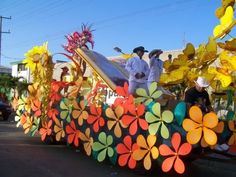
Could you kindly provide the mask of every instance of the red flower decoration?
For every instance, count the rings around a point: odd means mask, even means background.
[[[124,113],[127,113],[128,111],[129,106],[133,104],[134,104],[134,97],[130,94],[128,92],[128,84],[129,83],[125,82],[124,87],[117,86],[116,89],[116,93],[121,97],[116,98],[114,102],[113,106],[116,107],[119,105],[123,107],[124,109]]]
[[[43,126],[39,131],[39,132],[41,136],[41,140],[44,141],[47,135],[49,135],[47,136],[51,135],[52,131],[51,127],[52,125],[52,121],[51,119],[48,123],[46,122],[41,126]]]
[[[117,153],[120,154],[118,161],[118,162],[120,166],[125,166],[128,162],[128,166],[130,169],[134,169],[136,166],[136,160],[133,159],[132,154],[135,150],[139,148],[137,144],[135,142],[132,146],[132,140],[130,136],[128,135],[124,138],[123,143],[119,143],[117,146]]]
[[[88,117],[87,121],[89,124],[93,124],[93,130],[96,132],[98,132],[100,127],[103,127],[105,124],[104,118],[102,117],[101,116],[102,112],[102,108],[100,107],[96,107],[95,105],[91,105],[90,107],[90,111],[91,113]]]
[[[41,116],[42,112],[41,111],[41,102],[37,99],[35,99],[35,100],[31,102],[31,107],[34,112],[34,116],[37,117]]]
[[[54,121],[58,118],[56,117],[59,113],[59,111],[57,109],[53,108],[51,109],[49,109],[47,113],[48,117],[52,119]]]
[[[145,106],[143,104],[139,104],[136,108],[134,104],[133,104],[129,106],[129,112],[133,115],[125,115],[122,117],[122,121],[125,125],[129,126],[129,131],[131,135],[135,135],[137,131],[138,127],[138,124],[143,130],[147,130],[148,128],[148,124],[144,118],[141,118],[145,111]]]
[[[66,132],[68,135],[68,136],[67,140],[69,144],[74,143],[74,144],[77,148],[79,145],[79,141],[80,131],[76,129],[76,127],[74,121],[72,120],[69,125],[66,126]]]
[[[187,143],[185,143],[180,146],[181,141],[181,137],[179,133],[177,133],[177,132],[173,134],[171,141],[171,143],[174,149],[174,151],[169,147],[165,144],[160,145],[159,150],[161,155],[164,156],[172,156],[165,159],[162,164],[162,170],[165,172],[169,172],[172,167],[174,163],[174,168],[176,172],[180,174],[184,173],[185,169],[185,166],[183,162],[179,157],[180,155],[183,156],[189,154],[192,148],[191,144]]]

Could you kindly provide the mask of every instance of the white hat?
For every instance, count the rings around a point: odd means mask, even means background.
[[[209,85],[209,83],[206,78],[202,77],[198,77],[197,81],[193,81],[201,87],[208,87]]]

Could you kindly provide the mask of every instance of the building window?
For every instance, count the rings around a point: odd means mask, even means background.
[[[25,71],[26,69],[25,64],[18,64],[18,71]]]

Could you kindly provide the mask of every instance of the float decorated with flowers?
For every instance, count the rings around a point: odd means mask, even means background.
[[[222,1],[222,6],[216,10],[216,16],[219,20],[219,24],[213,29],[213,36],[209,37],[208,43],[200,45],[196,48],[189,42],[180,55],[171,62],[165,60],[164,67],[166,72],[161,75],[160,83],[152,83],[147,91],[141,88],[137,89],[135,97],[128,93],[128,78],[126,72],[97,52],[90,50],[87,44],[90,43],[92,49],[94,44],[92,36],[91,26],[82,25],[82,32],[76,32],[66,37],[67,43],[64,47],[66,53],[61,53],[72,61],[71,68],[71,78],[70,82],[53,80],[53,55],[49,52],[47,43],[34,47],[26,53],[23,63],[30,68],[33,80],[29,86],[26,94],[15,96],[13,103],[16,110],[15,120],[18,127],[22,127],[25,134],[35,135],[39,134],[44,142],[64,142],[76,148],[83,149],[86,155],[91,156],[99,161],[110,160],[112,164],[134,169],[141,164],[146,170],[161,167],[163,172],[168,172],[173,168],[176,172],[181,174],[185,172],[185,165],[182,156],[190,157],[194,148],[213,150],[226,131],[228,136],[224,139],[224,143],[228,144],[232,153],[236,144],[235,109],[235,100],[236,42],[235,38],[224,40],[236,23],[234,16],[234,0]],[[187,114],[187,107],[185,102],[181,100],[181,96],[185,89],[190,86],[199,75],[207,78],[212,89],[211,96],[212,103],[215,111],[204,114],[198,106],[192,106]],[[165,96],[161,91],[157,89],[159,85],[170,90],[174,96],[166,102],[176,101],[175,105],[171,107],[161,101]],[[117,96],[112,103],[106,103],[106,96],[109,91],[115,92]],[[86,71],[89,67],[91,71],[90,76],[85,76]],[[124,54],[125,60],[132,55]]]

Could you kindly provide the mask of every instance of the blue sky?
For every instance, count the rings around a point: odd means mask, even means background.
[[[2,34],[2,53],[1,64],[8,66],[10,62],[17,61],[24,58],[24,53],[36,45],[42,45],[42,43],[48,41],[50,53],[65,52],[61,46],[66,43],[65,35],[69,34],[75,31],[80,31],[82,23],[93,24],[95,45],[94,50],[106,56],[112,56],[118,54],[112,49],[116,46],[120,47],[123,51],[129,53],[136,46],[142,45],[149,50],[156,48],[160,48],[163,50],[183,49],[184,43],[190,42],[197,46],[202,43],[206,43],[214,28],[219,22],[214,14],[217,7],[221,5],[221,0],[125,0],[30,0],[0,0],[0,15],[7,17],[12,16],[11,20],[3,19],[3,31],[11,30],[11,34]],[[57,55],[55,59],[64,60],[63,56]]]

